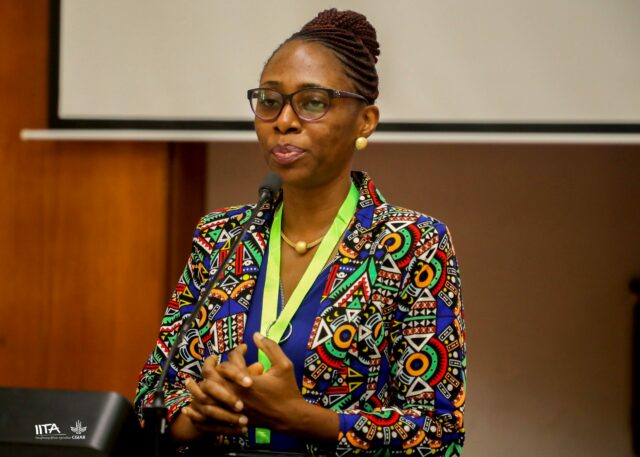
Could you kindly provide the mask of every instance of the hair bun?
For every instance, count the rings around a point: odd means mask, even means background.
[[[376,31],[364,15],[350,10],[338,11],[335,7],[321,12],[313,19],[302,28],[301,32],[310,32],[329,29],[336,29],[353,34],[355,38],[360,40],[371,56],[374,62],[377,63],[380,52]]]

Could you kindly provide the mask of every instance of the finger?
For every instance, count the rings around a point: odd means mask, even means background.
[[[204,377],[207,379],[223,385],[228,381],[232,381],[237,384],[242,385],[242,382],[237,381],[237,377],[236,370],[230,369],[230,363],[228,360],[227,362],[217,363],[215,367],[207,371],[207,375]],[[225,365],[228,367],[222,372],[227,373],[234,373],[234,376],[225,378],[221,373],[219,369],[221,365]],[[233,357],[243,357],[242,353],[238,354],[236,353]],[[246,362],[236,362],[239,364],[243,364],[246,366]],[[228,353],[231,355],[233,351]],[[237,366],[236,364],[232,364],[233,366]],[[238,380],[242,380],[241,376]],[[204,375],[204,368],[203,373]]]
[[[214,421],[201,413],[195,410],[191,406],[182,407],[181,413],[186,415],[190,420],[199,430],[207,432],[213,432],[229,434],[235,434],[247,432],[248,419],[244,416],[239,417],[237,422],[220,422]]]
[[[278,344],[272,340],[268,339],[258,332],[254,333],[254,341],[258,348],[263,351],[271,363],[272,368],[290,369],[294,366],[291,361],[282,350]]]
[[[196,401],[203,404],[214,404],[213,400],[203,392],[197,382],[190,378],[186,378],[185,385],[188,390]]]
[[[224,386],[225,381],[222,379],[216,381],[209,379],[205,379],[200,384],[200,388],[203,393],[213,399],[214,403],[219,403],[228,407],[233,410],[241,411],[244,405],[240,399],[229,389]]]
[[[251,378],[248,374],[246,368],[240,368],[236,365],[232,363],[228,362],[224,362],[217,367],[217,372],[224,378],[236,384],[246,388],[251,386],[253,382]]]
[[[192,405],[186,406],[182,408],[181,413],[188,417],[193,423],[204,423],[207,421],[207,417],[196,409],[193,404]]]
[[[244,357],[246,353],[247,349],[246,344],[241,344],[228,353],[228,361],[232,363],[240,368],[246,368],[246,361]]]
[[[181,410],[195,423],[208,424],[215,424],[223,426],[236,426],[240,427],[248,425],[248,419],[246,415],[236,414],[218,406],[210,405],[201,405],[198,407],[194,407],[194,405],[188,405]]]
[[[247,415],[237,414],[220,407],[213,405],[204,405],[201,412],[206,416],[212,420],[220,423],[229,424],[233,426],[237,425],[244,426],[248,424],[248,419]]]
[[[244,387],[250,387],[253,382],[247,371],[246,361],[244,357],[246,353],[247,348],[246,344],[241,344],[236,348],[229,353],[228,360],[231,364],[235,365],[239,371],[236,375],[235,381],[240,385]]]
[[[208,357],[207,357],[204,362],[202,371],[203,375],[205,378],[210,376],[212,372],[214,372],[216,367],[218,364],[218,356],[216,355],[212,355]]]
[[[229,362],[237,366],[243,375],[242,379],[240,380],[240,384],[245,387],[248,387],[252,385],[252,380],[247,371],[247,368],[245,356],[247,349],[247,344],[242,344],[233,350],[229,354]]]
[[[226,404],[232,409],[241,410],[243,406],[242,403],[235,393],[232,385],[228,380],[223,377],[219,371],[220,363],[214,369],[209,372],[207,377],[200,383],[201,389],[206,395],[211,396],[217,401]]]
[[[247,370],[250,376],[258,376],[264,373],[264,367],[261,362],[256,362],[247,367]]]

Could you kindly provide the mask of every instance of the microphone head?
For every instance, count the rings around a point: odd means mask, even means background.
[[[265,198],[268,200],[272,200],[277,194],[281,188],[282,180],[280,176],[273,172],[271,172],[265,176],[259,188],[259,194],[261,199]]]

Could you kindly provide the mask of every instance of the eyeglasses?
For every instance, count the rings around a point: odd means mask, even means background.
[[[272,121],[278,118],[285,104],[289,102],[296,115],[302,120],[307,121],[313,121],[318,120],[324,116],[330,108],[332,98],[351,98],[361,100],[369,104],[369,100],[359,94],[327,88],[304,88],[290,94],[283,94],[273,89],[263,88],[256,88],[247,91],[247,96],[250,102],[251,108],[257,118],[266,121]]]

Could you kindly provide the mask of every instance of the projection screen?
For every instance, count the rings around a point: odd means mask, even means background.
[[[366,15],[377,29],[382,52],[379,60],[381,129],[391,131],[491,131],[640,132],[640,2],[628,0],[501,0],[444,2],[432,0],[347,0],[339,2],[339,9],[353,9]],[[92,128],[251,129],[252,121],[245,90],[257,86],[261,69],[272,50],[321,9],[334,6],[337,2],[288,0],[254,1],[192,0],[183,3],[173,0],[52,0],[50,127]]]

